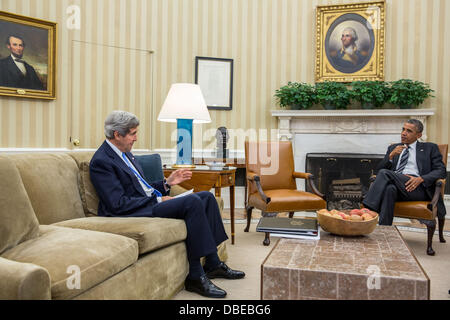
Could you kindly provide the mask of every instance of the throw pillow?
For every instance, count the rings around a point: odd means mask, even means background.
[[[79,167],[80,169],[80,193],[84,210],[86,215],[98,215],[98,207],[99,201],[98,196],[94,187],[91,182],[89,168],[89,163],[90,162],[86,161],[81,162]]]

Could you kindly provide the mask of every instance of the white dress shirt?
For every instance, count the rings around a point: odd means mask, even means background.
[[[26,69],[24,63],[16,61],[16,59],[19,59],[15,57],[11,54],[11,56],[14,62],[19,69],[22,73],[25,76],[27,72],[26,73]]]
[[[415,141],[415,142],[409,145],[409,155],[407,164],[402,173],[402,174],[407,175],[409,175],[420,176],[417,164],[416,157],[417,145],[417,141]],[[406,149],[404,149],[401,154],[400,153],[399,159],[402,159],[401,158]],[[397,165],[397,169],[399,167],[400,161],[400,160],[398,161]]]

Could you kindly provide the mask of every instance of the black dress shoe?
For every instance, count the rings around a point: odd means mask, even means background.
[[[191,292],[195,292],[203,296],[211,298],[224,298],[227,293],[222,289],[213,284],[206,275],[202,275],[199,279],[191,279],[187,278],[185,281],[185,289]]]
[[[209,271],[206,272],[206,276],[207,275],[209,279],[219,278],[232,279],[240,279],[245,277],[245,273],[241,271],[235,270],[233,270],[226,265],[225,263],[221,262],[217,268],[213,270]]]

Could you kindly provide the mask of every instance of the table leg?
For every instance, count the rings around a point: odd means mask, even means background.
[[[233,184],[231,187],[230,185],[230,213],[231,231],[231,244],[234,245],[235,235],[234,211],[235,207],[235,188]]]

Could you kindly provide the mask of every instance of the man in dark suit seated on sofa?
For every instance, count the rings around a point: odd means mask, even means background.
[[[132,155],[131,150],[137,138],[139,122],[135,115],[124,111],[114,111],[105,119],[105,132],[106,140],[95,153],[90,163],[90,177],[99,197],[99,205],[98,212],[99,216],[124,217],[155,217],[181,219],[185,221],[187,229],[186,245],[189,264],[189,273],[185,283],[185,290],[196,292],[207,297],[222,298],[226,296],[226,292],[212,283],[209,279],[216,278],[239,279],[245,276],[244,272],[230,269],[226,264],[220,261],[217,252],[217,246],[228,238],[225,232],[217,201],[211,192],[200,192],[177,198],[167,196],[171,186],[178,184],[191,178],[192,172],[185,169],[175,171],[165,180],[150,183],[146,181],[141,168]],[[199,259],[206,256],[205,264],[203,268]]]
[[[442,156],[437,145],[433,143],[423,142],[417,140],[422,136],[423,124],[418,120],[414,119],[410,119],[403,125],[401,136],[401,143],[395,144],[389,146],[383,161],[379,164],[376,179],[372,185],[363,201],[363,205],[372,210],[379,212],[379,225],[392,225],[393,222],[395,201],[426,201],[431,200],[434,194],[436,179],[446,179],[446,168],[442,160]],[[438,205],[438,217],[439,223],[443,223],[446,212],[442,197],[439,198]]]

